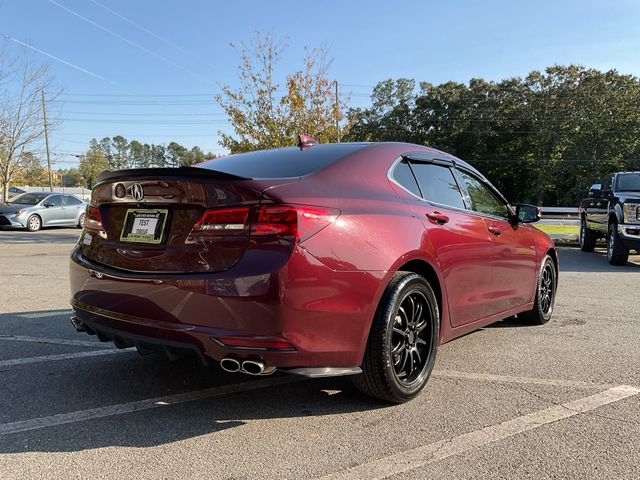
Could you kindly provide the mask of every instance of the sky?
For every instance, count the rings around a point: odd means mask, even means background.
[[[221,154],[218,131],[233,131],[213,97],[222,85],[237,86],[238,53],[230,44],[250,40],[257,30],[271,34],[288,45],[277,68],[281,77],[301,68],[305,47],[326,47],[331,63],[329,75],[340,83],[340,91],[350,95],[352,106],[367,106],[372,87],[383,79],[405,77],[437,84],[451,80],[465,82],[474,77],[494,80],[523,75],[550,65],[575,63],[603,70],[613,69],[640,77],[640,0],[561,0],[549,1],[483,0],[339,1],[307,2],[281,1],[153,0],[0,0],[0,50],[9,50],[47,63],[63,93],[52,107],[51,118],[61,124],[49,135],[55,168],[69,168],[78,164],[75,156],[87,150],[89,139],[118,135],[148,143],[168,143],[172,141]],[[43,53],[21,46],[19,42],[32,46]]]

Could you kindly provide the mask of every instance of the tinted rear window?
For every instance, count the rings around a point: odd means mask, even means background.
[[[313,146],[305,150],[295,147],[258,151],[232,155],[219,159],[215,159],[198,166],[247,178],[275,178],[298,177],[306,175],[325,167],[350,154],[367,146],[366,144],[330,144]]]

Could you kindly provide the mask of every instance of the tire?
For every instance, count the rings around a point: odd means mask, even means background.
[[[378,306],[372,324],[362,366],[363,373],[352,379],[354,384],[361,392],[384,401],[394,403],[403,403],[412,399],[421,391],[428,381],[435,362],[439,337],[440,315],[437,300],[433,290],[425,278],[415,273],[407,272],[397,272],[387,287]]]
[[[82,213],[79,218],[78,222],[76,226],[80,229],[84,228],[84,223],[85,215],[86,214]]]
[[[586,223],[586,219],[583,217],[581,221],[580,230],[580,235],[579,237],[581,250],[584,252],[593,252],[595,247],[597,236],[596,231],[588,228]]]
[[[35,232],[41,229],[42,225],[42,221],[40,217],[39,216],[34,214],[29,217],[27,221],[27,227],[26,225],[27,230],[31,232]]]
[[[611,223],[609,227],[609,231],[607,239],[607,254],[608,260],[611,265],[626,265],[629,255],[629,250],[625,248],[618,234],[616,223]]]
[[[557,287],[557,273],[555,264],[551,256],[546,255],[543,261],[539,272],[534,307],[532,310],[519,314],[518,318],[529,324],[536,325],[541,325],[545,324],[550,320],[554,310]]]

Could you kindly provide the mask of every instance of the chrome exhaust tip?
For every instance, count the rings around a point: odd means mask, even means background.
[[[266,367],[264,362],[255,360],[246,360],[242,362],[242,372],[251,375],[269,375],[275,372],[276,368],[274,367]]]
[[[85,332],[85,329],[81,322],[74,316],[73,316],[69,318],[72,325],[77,332]]]
[[[225,371],[231,373],[235,373],[241,371],[241,365],[239,361],[233,358],[225,357],[220,362],[220,367]]]

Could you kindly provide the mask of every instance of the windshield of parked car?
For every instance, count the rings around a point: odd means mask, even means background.
[[[640,173],[629,173],[627,174],[622,174],[618,176],[618,191],[640,191]]]
[[[40,202],[50,194],[44,193],[25,193],[20,195],[16,196],[8,201],[7,203],[12,204],[35,205]]]

